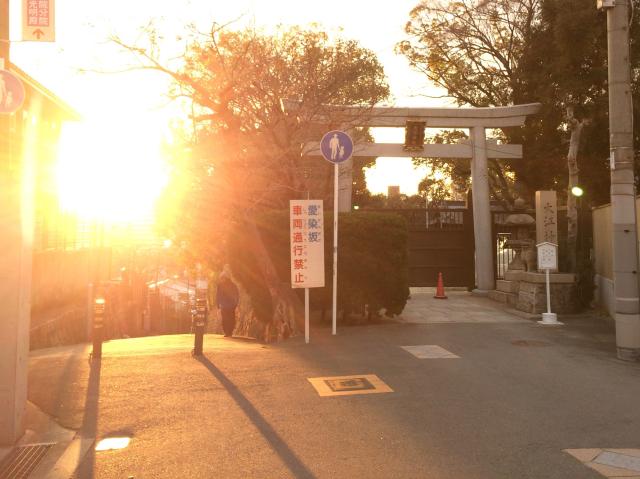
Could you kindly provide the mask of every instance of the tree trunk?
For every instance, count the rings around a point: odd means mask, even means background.
[[[583,120],[579,121],[574,118],[572,108],[567,108],[567,115],[571,131],[569,151],[567,156],[568,174],[567,203],[567,264],[568,272],[576,273],[577,253],[578,221],[577,199],[572,193],[572,188],[579,185],[579,170],[577,160],[581,136],[582,132],[587,120]]]
[[[268,288],[273,306],[273,315],[271,320],[268,324],[261,323],[255,318],[250,318],[249,323],[241,326],[248,331],[252,330],[260,333],[260,339],[270,342],[283,340],[304,328],[304,310],[291,288],[284,287],[279,277],[257,227],[252,220],[247,220],[247,227],[251,240],[252,246],[260,263],[260,272]],[[259,327],[263,331],[256,331]]]

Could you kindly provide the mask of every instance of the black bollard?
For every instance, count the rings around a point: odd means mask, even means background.
[[[203,337],[205,328],[206,320],[207,306],[205,298],[196,298],[196,306],[193,313],[194,329],[195,336],[193,354],[195,356],[202,356],[203,352]]]
[[[102,353],[102,348],[104,324],[105,304],[105,299],[100,297],[94,300],[93,331],[92,336],[93,342],[92,359],[101,359]]]

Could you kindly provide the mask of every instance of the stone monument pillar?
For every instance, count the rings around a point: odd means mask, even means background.
[[[546,241],[558,245],[557,218],[557,196],[555,191],[536,191],[535,196],[536,224],[536,245]]]

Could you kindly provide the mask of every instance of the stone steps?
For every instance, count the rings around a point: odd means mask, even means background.
[[[517,293],[518,291],[518,281],[498,280],[496,282],[496,290],[507,293]]]

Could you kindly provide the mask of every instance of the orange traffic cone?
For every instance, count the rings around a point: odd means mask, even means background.
[[[439,299],[447,299],[444,289],[443,281],[443,277],[441,272],[439,272],[438,275],[436,294],[435,293],[434,298]]]

